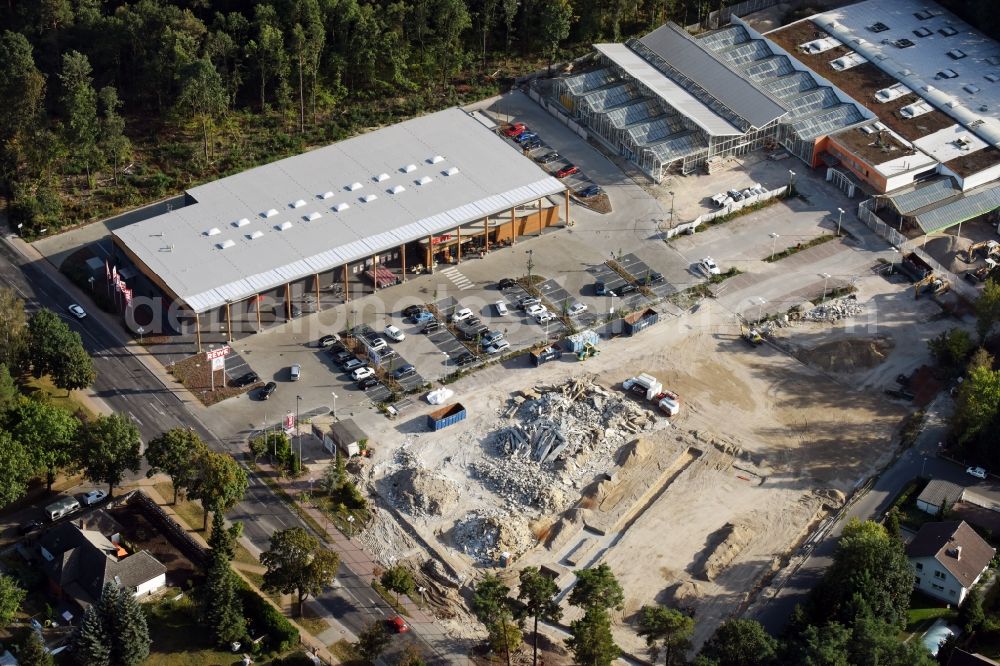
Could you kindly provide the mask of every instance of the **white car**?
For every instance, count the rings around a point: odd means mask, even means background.
[[[533,317],[543,312],[547,312],[547,308],[543,305],[539,304],[535,304],[527,307],[526,310],[526,314]]]
[[[354,381],[359,381],[375,375],[374,369],[366,366],[364,367],[356,368],[351,374],[351,376]]]
[[[509,349],[510,345],[508,341],[502,339],[485,348],[486,353],[491,354],[497,354]]]
[[[982,479],[986,479],[987,475],[986,470],[982,467],[970,467],[966,469],[966,473],[977,478]]]
[[[405,340],[405,335],[402,330],[397,327],[393,325],[388,325],[383,329],[383,334],[391,340],[398,342]]]
[[[587,311],[589,307],[585,304],[577,302],[568,308],[567,314],[572,317],[578,316]]]
[[[460,322],[465,320],[473,316],[472,310],[468,308],[461,308],[453,313],[451,320],[453,322]]]
[[[534,317],[537,323],[542,324],[546,323],[555,319],[555,317],[552,313],[547,311],[542,311],[544,312],[537,313]]]
[[[499,300],[494,303],[496,310],[498,316],[504,316],[508,314],[508,308],[506,302],[502,300]]]
[[[103,490],[93,490],[83,495],[83,504],[87,506],[92,506],[97,504],[104,500],[107,496],[107,492]]]
[[[704,258],[699,262],[699,266],[704,273],[709,276],[722,274],[720,269],[712,257],[709,256]]]
[[[74,303],[68,306],[68,311],[74,316],[78,319],[82,319],[88,316],[83,308],[79,305]]]

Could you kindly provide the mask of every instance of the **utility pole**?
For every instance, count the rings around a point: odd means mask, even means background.
[[[842,217],[844,213],[844,209],[838,207],[838,217],[837,234],[838,238],[841,234]]]
[[[530,294],[530,289],[533,285],[532,278],[532,271],[534,266],[533,259],[533,250],[529,248],[526,253],[528,257],[527,262],[527,278]]]

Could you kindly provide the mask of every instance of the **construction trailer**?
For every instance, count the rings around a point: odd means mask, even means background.
[[[459,403],[453,403],[431,413],[427,415],[427,424],[429,429],[433,431],[438,431],[442,429],[455,424],[465,419],[467,414],[465,408]]]

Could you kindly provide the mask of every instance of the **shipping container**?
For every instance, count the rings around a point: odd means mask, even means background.
[[[645,310],[633,313],[623,318],[624,332],[629,335],[633,335],[656,323],[660,314],[654,310],[648,308]]]
[[[531,351],[529,355],[533,363],[536,367],[553,360],[561,358],[563,352],[557,347],[550,346],[539,350]]]
[[[466,418],[466,409],[459,403],[454,403],[428,414],[427,419],[428,428],[433,431],[437,431],[460,422]]]
[[[584,349],[588,343],[596,347],[600,341],[600,335],[591,329],[586,329],[575,334],[568,336],[566,340],[570,352],[577,353]]]

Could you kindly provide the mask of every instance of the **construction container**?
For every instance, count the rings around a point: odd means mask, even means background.
[[[575,354],[583,350],[588,343],[593,346],[597,346],[600,341],[600,335],[591,329],[587,329],[566,337],[566,343],[570,349],[567,350]]]
[[[433,431],[437,431],[449,426],[453,425],[465,419],[467,413],[465,408],[459,402],[454,404],[445,406],[440,409],[428,414],[427,419],[428,428]]]
[[[623,322],[624,332],[628,335],[633,335],[656,323],[659,317],[659,313],[649,307],[645,310],[633,313],[623,318]]]
[[[559,359],[562,355],[562,351],[557,347],[549,346],[539,350],[534,350],[529,353],[532,362],[536,367],[553,360]]]

